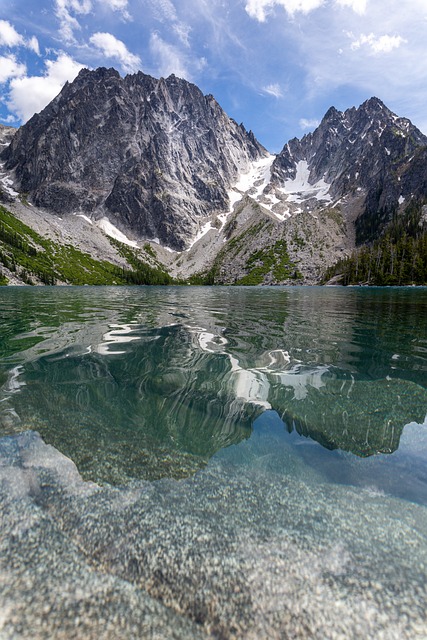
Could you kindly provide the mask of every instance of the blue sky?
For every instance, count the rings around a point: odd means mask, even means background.
[[[261,0],[52,0],[0,0],[0,122],[17,126],[42,109],[59,91],[66,80],[73,80],[81,67],[113,66],[123,75],[139,70],[159,78],[174,73],[195,83],[206,93],[212,93],[228,114],[254,132],[257,138],[272,152],[279,151],[289,138],[298,137],[313,129],[331,105],[341,110],[357,105],[373,95],[379,96],[395,113],[409,118],[427,134],[427,0]]]

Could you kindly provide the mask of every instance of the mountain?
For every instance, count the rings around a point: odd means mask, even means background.
[[[288,281],[291,273],[305,283],[317,283],[326,268],[350,255],[356,246],[375,241],[389,226],[396,216],[404,219],[406,208],[422,204],[427,195],[427,138],[408,119],[399,117],[391,111],[375,96],[358,107],[341,112],[331,107],[316,130],[300,139],[290,140],[278,155],[260,162],[258,172],[253,172],[252,185],[245,193],[258,205],[258,212],[221,249],[214,262],[215,282],[270,283]],[[279,268],[265,269],[268,262],[278,265],[277,242],[286,248],[289,264],[285,277],[278,277]],[[236,213],[243,209],[239,204],[229,222],[239,227]],[[415,217],[423,214],[419,205]]]
[[[227,116],[212,96],[204,96],[196,86],[174,76],[158,80],[140,72],[123,78],[113,69],[83,70],[48,106],[17,131],[0,128],[0,196],[19,220],[54,242],[71,244],[98,260],[106,259],[114,265],[113,271],[96,266],[102,281],[133,281],[132,270],[138,271],[135,281],[166,281],[165,271],[183,281],[217,284],[240,284],[319,283],[328,268],[345,262],[358,246],[372,245],[394,225],[394,237],[411,222],[411,229],[418,229],[427,199],[427,138],[411,122],[392,113],[377,97],[342,112],[331,106],[316,130],[300,139],[291,139],[276,156],[268,153],[250,132]],[[67,277],[63,264],[55,265],[57,281],[80,282],[85,273],[79,270],[87,258],[80,256],[72,278]],[[3,213],[0,224],[6,224],[5,237],[10,238],[19,231],[22,245],[32,244],[30,231],[16,228]],[[38,273],[49,279],[48,267],[53,257],[37,256]],[[384,282],[394,282],[396,275],[394,262],[389,270],[385,261],[381,265]],[[16,252],[9,247],[6,262],[16,262]],[[405,243],[401,249],[407,263],[411,244]],[[417,244],[417,256],[424,255],[422,240]],[[34,263],[26,264],[26,270],[34,274]],[[399,274],[416,272],[402,267]],[[383,252],[393,256],[394,248]]]
[[[333,205],[339,208],[347,222],[355,224],[356,244],[373,240],[400,206],[414,197],[422,197],[426,195],[425,165],[422,160],[413,162],[420,152],[425,154],[427,139],[408,119],[396,116],[376,97],[366,100],[359,108],[351,108],[342,113],[331,106],[317,129],[300,140],[294,138],[286,144],[272,165],[270,186],[266,197],[277,201],[271,209],[282,215],[291,215],[301,209],[313,211]]]
[[[34,115],[18,132],[3,157],[7,170],[13,170],[18,189],[28,194],[36,206],[46,208],[58,214],[79,213],[97,219],[107,217],[109,221],[135,238],[154,239],[175,250],[183,250],[206,222],[229,209],[228,191],[240,174],[248,171],[251,162],[268,154],[251,133],[228,117],[211,95],[206,96],[194,85],[173,75],[158,80],[140,72],[123,78],[113,69],[100,68],[95,71],[82,70],[74,82],[65,86],[57,97],[39,114]]]

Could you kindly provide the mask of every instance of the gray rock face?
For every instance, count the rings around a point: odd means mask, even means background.
[[[266,151],[252,135],[227,116],[212,96],[204,96],[196,86],[174,76],[158,80],[140,72],[123,78],[113,69],[101,68],[95,71],[83,70],[72,84],[66,84],[59,95],[42,111],[21,128],[10,146],[3,154],[7,170],[14,170],[20,190],[30,194],[35,204],[60,214],[82,212],[96,218],[107,216],[115,225],[139,238],[158,238],[161,243],[178,250],[184,248],[210,216],[229,208],[228,190],[240,173],[247,171],[251,162],[265,155]]]
[[[271,183],[273,187],[282,187],[298,180],[298,173],[304,170],[308,184],[317,187],[317,192],[325,184],[330,186],[323,189],[324,200],[336,201],[342,198],[358,200],[358,206],[348,213],[356,222],[357,242],[371,240],[381,229],[382,225],[399,206],[412,197],[423,196],[426,191],[426,174],[422,161],[414,162],[414,156],[418,156],[427,144],[427,138],[407,119],[396,116],[378,98],[371,98],[359,107],[340,112],[331,106],[316,130],[299,140],[295,138],[286,144],[273,163]],[[313,192],[319,201],[323,198]],[[363,195],[361,207],[359,197]]]
[[[13,196],[14,191],[11,187],[11,181],[4,169],[4,162],[0,162],[0,203],[9,203],[13,201]],[[0,124],[0,152],[9,146],[12,139],[16,132],[15,128],[10,127]]]

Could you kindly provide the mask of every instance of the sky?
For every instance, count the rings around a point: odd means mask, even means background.
[[[81,68],[115,67],[123,76],[140,70],[157,78],[174,74],[195,83],[206,94],[213,94],[228,115],[249,129],[270,152],[278,152],[291,137],[299,137],[314,129],[330,106],[342,110],[359,105],[371,96],[377,96],[395,113],[408,118],[427,134],[427,0],[54,0],[53,0],[0,0],[0,123],[19,126],[46,106],[59,92],[66,81],[73,81]]]

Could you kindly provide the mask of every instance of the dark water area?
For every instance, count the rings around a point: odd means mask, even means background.
[[[427,570],[427,288],[246,288],[152,287],[10,288],[0,289],[0,456],[6,484],[16,472],[13,488],[29,500],[28,509],[42,505],[71,537],[86,540],[88,557],[102,559],[102,566],[136,586],[146,570],[150,596],[173,603],[169,606],[217,637],[285,637],[285,629],[298,637],[339,637],[339,612],[315,630],[326,597],[339,598],[348,615],[341,631],[345,637],[422,638],[427,631],[422,622]],[[130,537],[143,526],[155,532],[175,531],[170,549],[181,539],[184,520],[191,529],[191,548],[210,556],[201,540],[208,541],[223,578],[223,600],[210,585],[224,608],[220,624],[203,600],[203,614],[192,611],[199,583],[196,578],[186,609],[175,593],[182,593],[182,559],[173,578],[158,578],[159,551],[155,545],[137,549],[120,538],[103,553],[98,542],[109,533],[98,528],[107,504],[115,532],[126,529],[116,500],[117,490],[129,505],[151,500],[150,507],[127,515],[134,524]],[[311,636],[297,615],[291,623],[279,605],[272,619],[266,613],[272,601],[294,594],[299,603],[304,599],[303,575],[309,558],[317,566],[327,558],[328,568],[310,574],[309,585],[323,595],[311,601]],[[269,575],[273,590],[268,597],[257,595],[263,615],[257,619],[249,603],[241,610],[234,600],[251,584],[253,603],[253,562],[261,585]],[[226,553],[249,572],[240,587],[218,540],[230,526],[230,547]],[[282,554],[292,553],[295,560],[293,588],[289,587],[289,568],[281,568],[282,583],[275,583],[272,572]],[[349,612],[365,591],[375,604],[375,615],[367,608],[360,623]],[[232,541],[244,538],[249,526],[255,550],[243,561]],[[49,498],[27,478],[29,469],[50,488]],[[85,530],[84,512],[100,518],[95,530]],[[373,583],[382,585],[387,602],[378,601]],[[142,569],[140,555],[146,563],[151,551],[156,567]],[[65,490],[71,502],[66,513],[61,510]],[[178,637],[195,637],[196,630],[185,628]],[[329,592],[331,570],[339,592]],[[170,571],[176,561],[169,557],[163,569]],[[242,632],[231,633],[231,624],[242,624]],[[230,619],[222,617],[230,599]],[[69,514],[79,513],[79,527]],[[22,595],[22,607],[33,607]],[[71,473],[67,457],[78,469]],[[45,533],[50,546],[56,536]],[[160,520],[148,519],[157,512]]]

